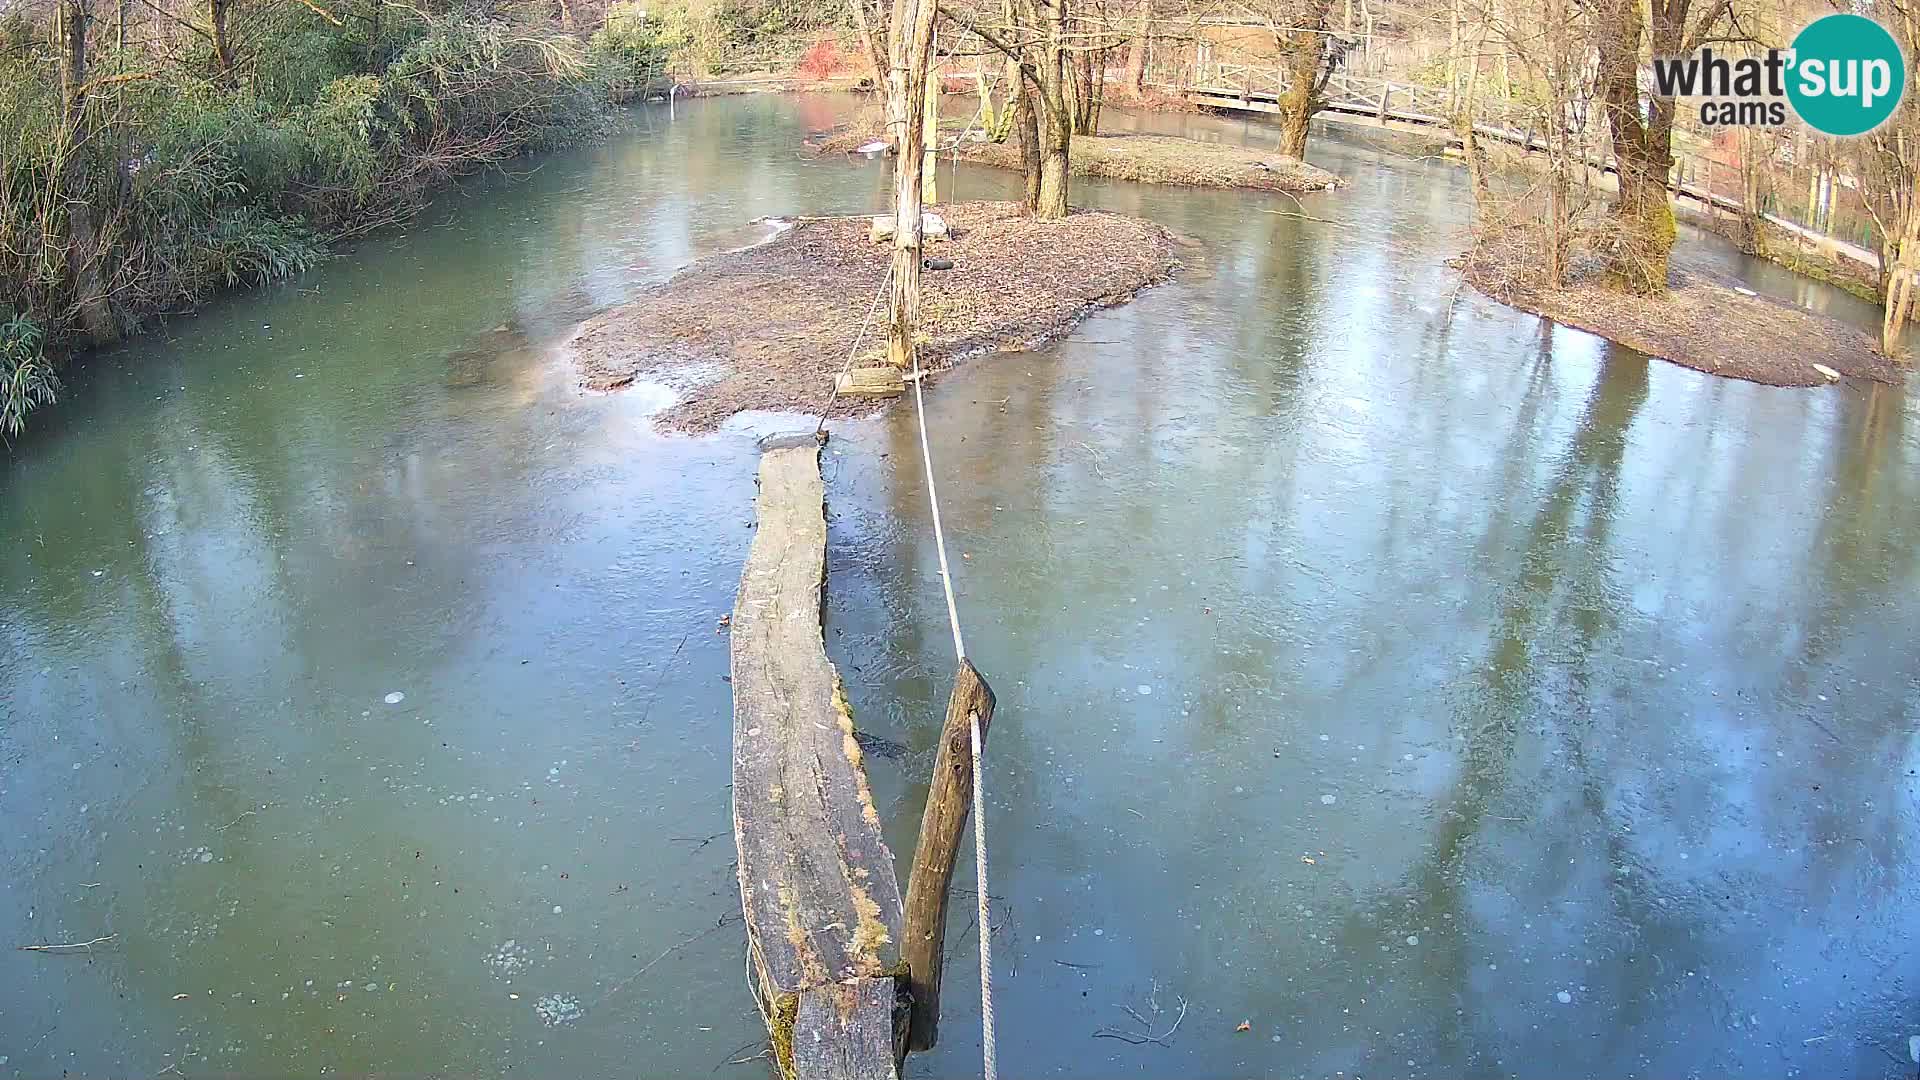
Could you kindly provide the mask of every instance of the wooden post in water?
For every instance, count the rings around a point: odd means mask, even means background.
[[[975,781],[971,745],[971,723],[977,719],[984,744],[996,702],[991,688],[970,661],[961,659],[936,752],[931,782],[909,881],[901,956],[907,968],[911,1008],[908,1049],[918,1051],[930,1050],[936,1043],[949,885],[971,808]],[[991,927],[981,926],[980,934],[991,934]]]

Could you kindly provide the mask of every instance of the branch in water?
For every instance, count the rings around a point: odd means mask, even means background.
[[[40,952],[54,952],[74,949],[90,951],[91,946],[111,941],[118,937],[115,933],[82,942],[58,943],[52,943],[16,946],[19,951]]]

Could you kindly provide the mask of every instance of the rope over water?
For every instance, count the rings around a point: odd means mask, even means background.
[[[991,927],[990,921],[987,848],[984,822],[985,810],[981,733],[976,712],[969,716],[973,779],[973,828],[975,848],[977,909],[983,1044],[983,1073],[985,1080],[997,1080],[992,990]],[[966,657],[940,511],[928,437],[918,351],[914,349],[912,378],[920,441],[941,578],[957,664]]]
[[[992,987],[991,932],[982,745],[978,713],[969,713],[973,781],[972,811],[975,854],[984,1080],[997,1080],[996,1049]],[[922,387],[923,374],[915,348],[911,373],[922,456],[942,584],[957,665],[966,659],[928,439]],[[889,268],[863,321],[842,373],[850,369],[893,274]],[[839,395],[839,380],[823,409],[815,433],[816,439],[824,429],[827,415]]]

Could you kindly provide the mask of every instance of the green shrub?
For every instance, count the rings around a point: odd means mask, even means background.
[[[241,78],[217,81],[160,56],[100,52],[95,72],[125,70],[136,78],[97,81],[77,125],[68,119],[47,28],[0,16],[0,85],[0,312],[17,311],[0,332],[0,434],[16,434],[32,409],[51,403],[59,387],[43,355],[193,304],[219,288],[256,285],[302,272],[324,257],[326,238],[402,218],[444,179],[593,134],[610,119],[606,55],[548,24],[546,15],[477,6],[434,16],[410,5],[386,5],[376,41],[365,18],[338,27],[299,4],[249,8],[249,61]],[[644,13],[615,30],[630,45],[658,56],[674,39],[652,40]]]
[[[663,74],[678,53],[692,43],[694,37],[684,17],[671,25],[644,4],[623,0],[608,7],[603,27],[591,38],[591,47],[598,56],[604,58],[618,78],[644,83],[649,82]],[[684,15],[685,7],[676,9]]]
[[[219,209],[208,224],[197,233],[190,247],[195,263],[188,273],[194,282],[232,287],[243,285],[258,286],[303,272],[318,263],[323,255],[323,247],[310,228],[301,222],[273,215],[256,206],[238,206]]]
[[[59,382],[42,350],[44,334],[35,323],[21,315],[15,315],[0,325],[0,433],[10,440],[23,430],[27,414],[35,408],[53,404],[59,389]]]

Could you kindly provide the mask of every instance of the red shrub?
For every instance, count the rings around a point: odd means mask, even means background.
[[[815,80],[824,80],[836,74],[844,65],[845,59],[836,41],[830,37],[824,37],[815,41],[806,51],[796,66],[796,73]]]

